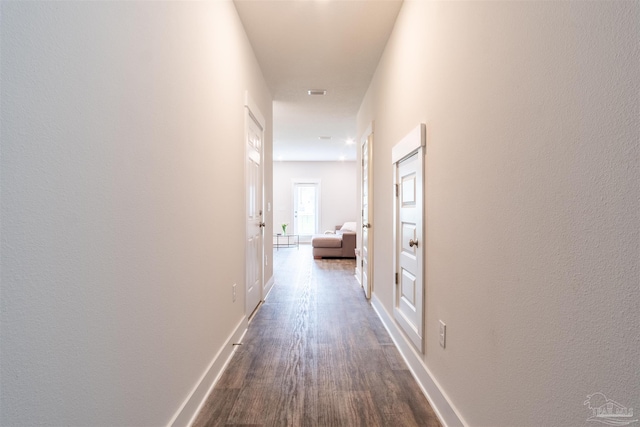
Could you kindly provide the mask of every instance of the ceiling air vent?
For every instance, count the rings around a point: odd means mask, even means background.
[[[321,96],[326,95],[327,91],[326,90],[314,89],[312,90],[308,90],[308,95]]]
[[[319,139],[322,140],[330,140],[333,138],[330,136],[319,136]]]

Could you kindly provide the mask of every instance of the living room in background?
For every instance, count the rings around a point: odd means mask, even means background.
[[[320,196],[318,224],[318,233],[334,230],[336,225],[340,225],[347,221],[352,221],[359,216],[357,189],[357,165],[356,161],[332,162],[324,161],[312,162],[274,161],[273,166],[273,221],[275,233],[282,232],[281,225],[288,224],[286,233],[294,233],[294,194],[294,182],[306,183],[313,182],[321,183],[319,188]],[[300,244],[310,243],[311,236],[300,236]]]

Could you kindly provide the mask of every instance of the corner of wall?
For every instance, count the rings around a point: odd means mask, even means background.
[[[417,354],[409,340],[405,336],[392,318],[386,310],[377,296],[373,294],[371,300],[372,306],[388,332],[401,355],[408,366],[414,378],[436,414],[438,418],[444,427],[463,427],[468,425],[456,409],[454,405],[440,386],[424,363],[420,355]]]
[[[186,427],[192,425],[214,387],[232,358],[237,348],[236,344],[241,343],[244,336],[247,330],[247,318],[244,316],[217,354],[216,354],[207,368],[187,398],[180,407],[168,425],[172,427]]]

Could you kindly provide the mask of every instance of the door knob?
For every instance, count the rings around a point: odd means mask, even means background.
[[[368,223],[366,223],[361,226],[364,228],[369,228],[372,226]]]
[[[263,226],[264,228],[266,224],[264,222],[260,222],[259,225],[259,227],[263,228]]]
[[[409,242],[409,246],[412,247],[418,247],[418,240],[416,240],[410,239]]]

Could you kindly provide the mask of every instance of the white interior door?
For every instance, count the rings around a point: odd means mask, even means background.
[[[263,218],[262,195],[263,184],[262,179],[262,148],[263,128],[247,107],[245,124],[246,132],[246,211],[247,224],[246,261],[246,311],[248,318],[254,312],[262,299],[263,261],[263,235],[262,231],[264,226]]]
[[[361,282],[366,298],[371,298],[372,288],[371,262],[372,258],[371,243],[372,239],[371,220],[371,209],[372,205],[371,200],[372,179],[371,160],[371,147],[373,136],[372,132],[366,132],[362,144],[362,186],[361,190],[362,198],[361,204],[362,220],[361,257],[360,261],[361,273]]]
[[[293,187],[293,210],[294,225],[293,229],[295,234],[303,236],[310,236],[318,233],[319,217],[319,183],[313,182],[294,182]]]
[[[395,193],[394,226],[394,254],[395,276],[394,301],[394,317],[416,348],[422,353],[424,340],[424,300],[425,296],[424,275],[425,245],[424,238],[424,160],[425,126],[421,125],[393,148]]]

